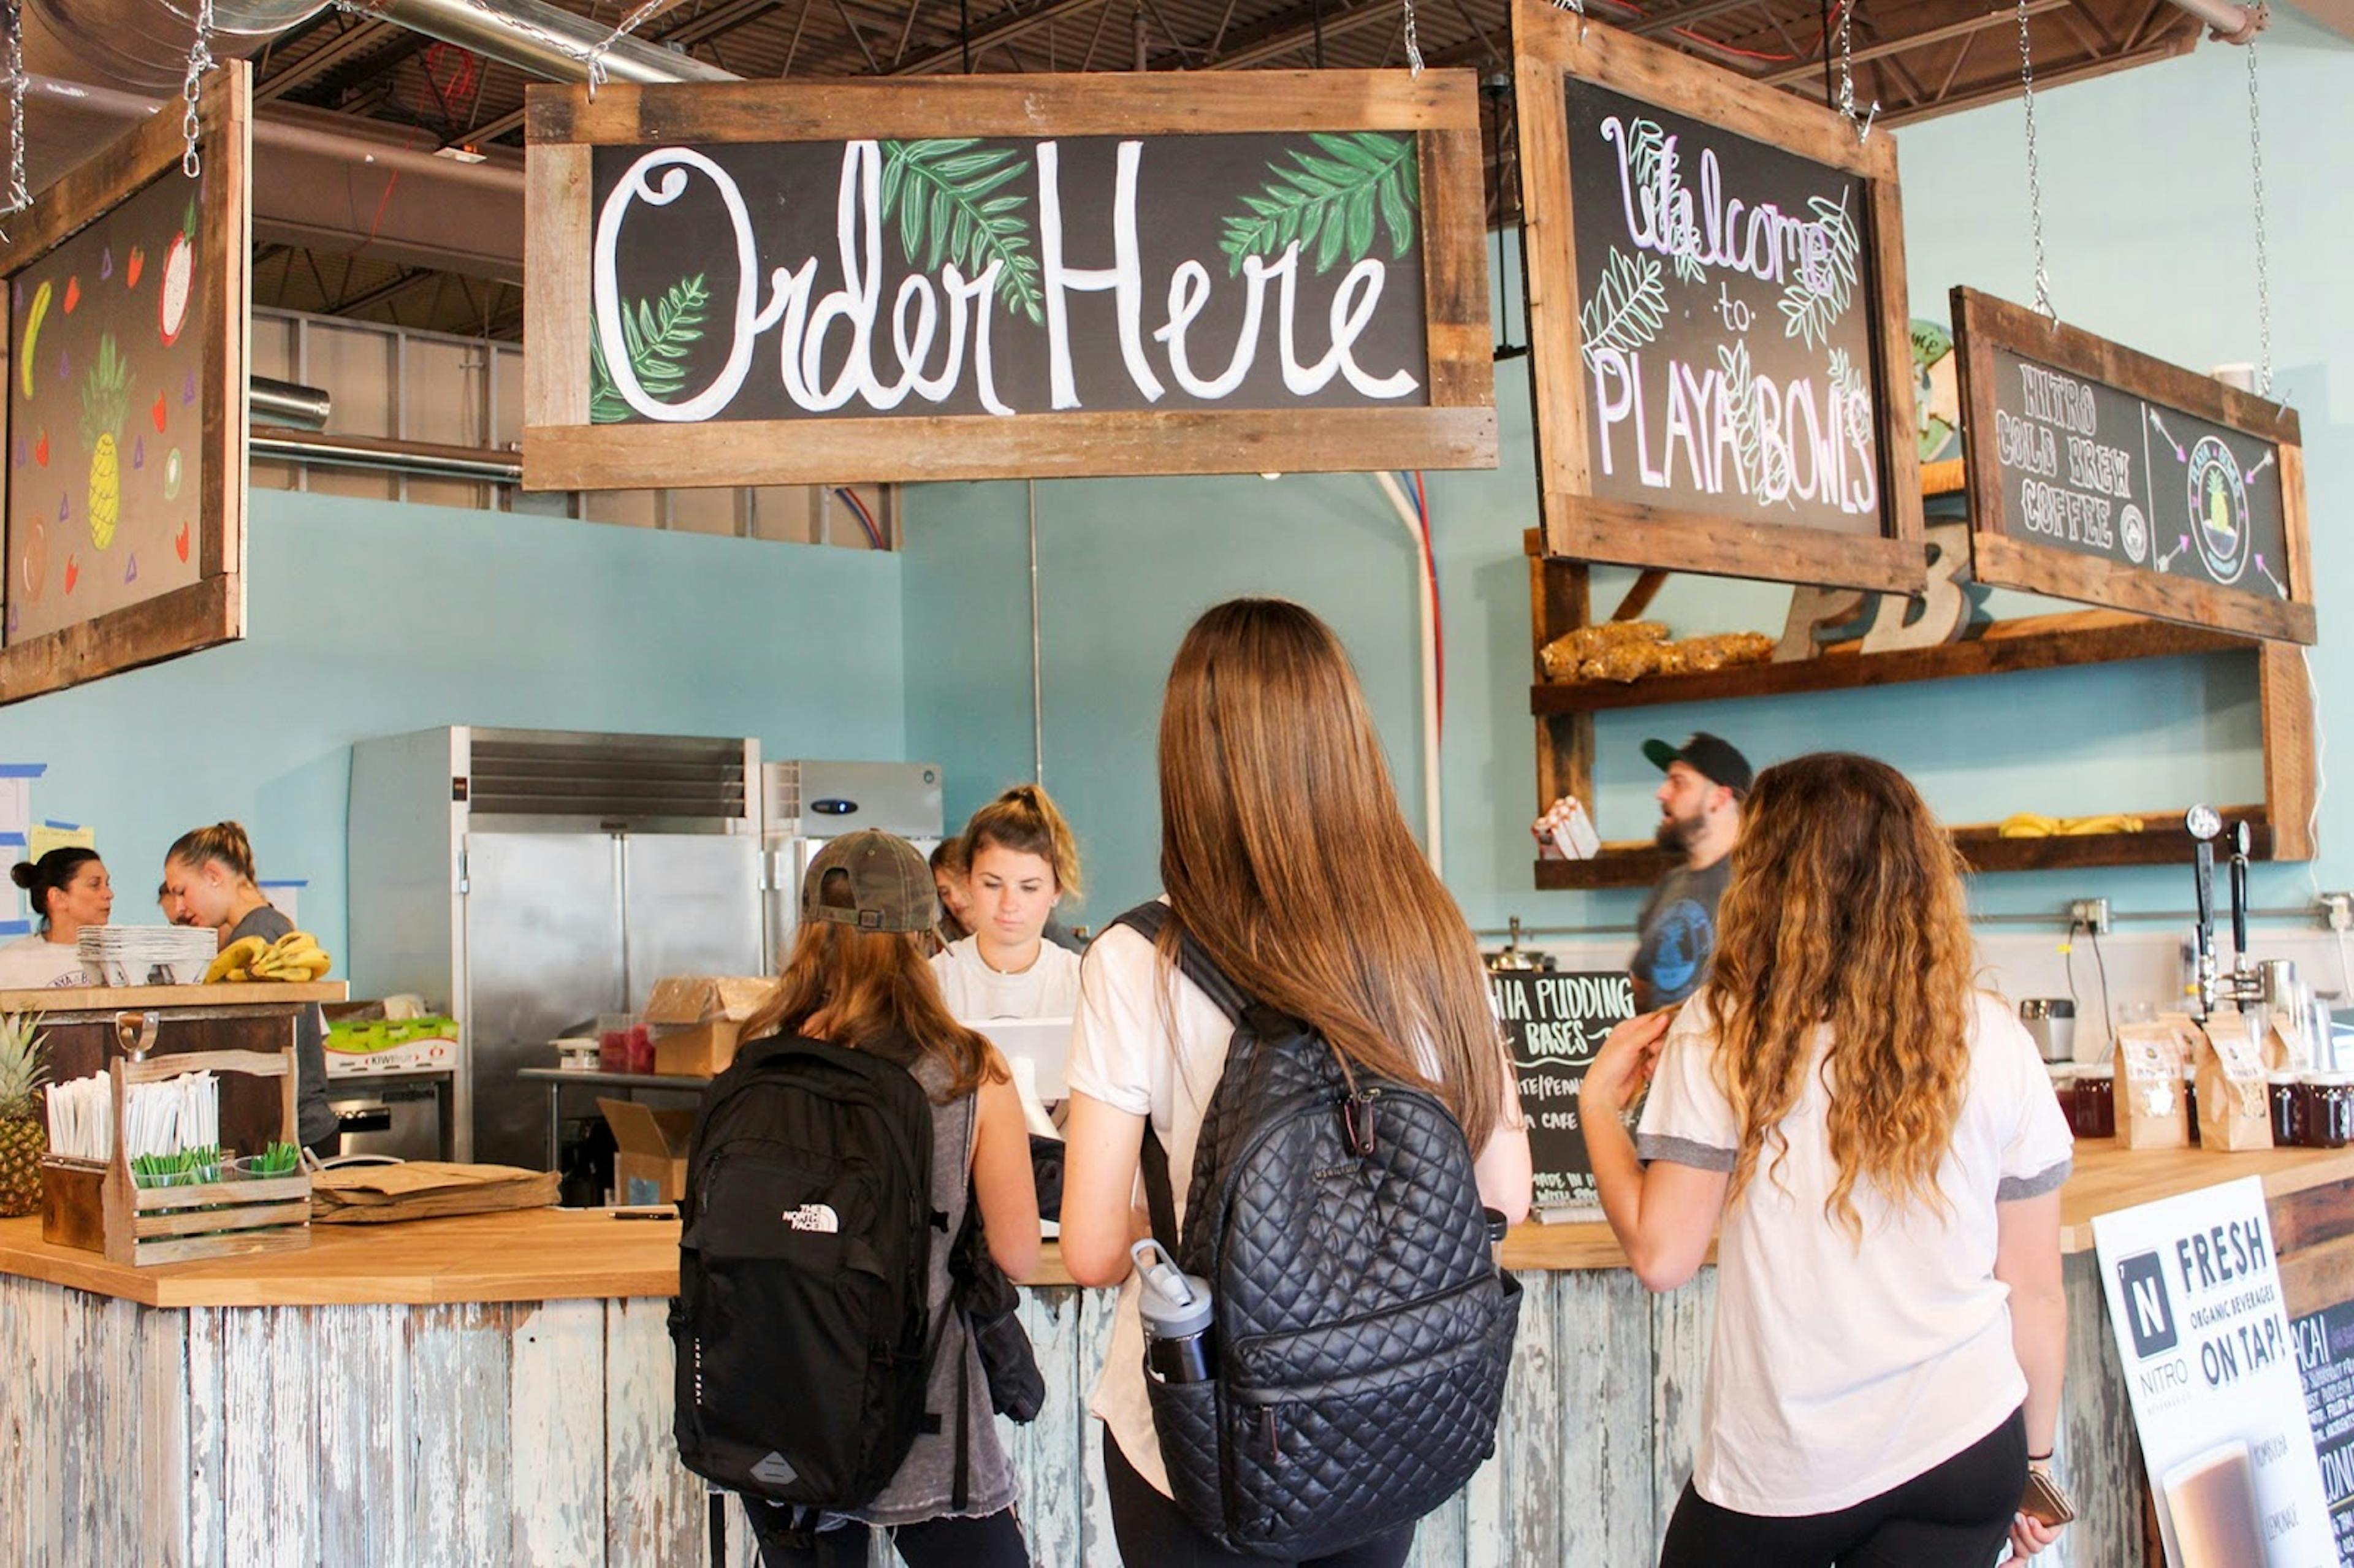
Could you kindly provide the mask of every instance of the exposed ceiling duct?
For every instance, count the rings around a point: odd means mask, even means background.
[[[518,284],[522,281],[523,183],[520,159],[509,153],[481,163],[456,162],[388,127],[380,138],[350,118],[281,103],[256,116],[255,239],[326,254],[352,254]],[[101,148],[121,124],[177,101],[150,95],[177,89],[193,34],[193,0],[33,0],[25,7],[28,171],[37,189]],[[586,79],[584,58],[610,28],[535,0],[366,0],[366,13],[551,79]],[[325,8],[320,0],[216,0],[214,51],[223,58],[246,55]],[[631,82],[736,79],[719,68],[631,37],[602,56],[609,78]]]

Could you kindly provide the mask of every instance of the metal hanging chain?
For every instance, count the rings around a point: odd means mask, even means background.
[[[2031,45],[2029,33],[2030,0],[2018,0],[2019,37],[2033,260],[2034,309],[2048,318],[2056,321],[2046,263],[2038,144],[2036,131]]]
[[[1552,0],[1552,4],[1558,9],[1573,13],[1579,17],[1579,41],[1583,42],[1585,37],[1587,15],[1584,0]]]
[[[2264,197],[2258,66],[2255,42],[2252,37],[2246,44],[2252,181],[2256,269],[2255,273],[2260,336],[2260,356],[2256,389],[2258,395],[2268,399],[2272,397],[2274,376],[2267,224]],[[2258,7],[2258,16],[2262,18],[2264,8]]]
[[[23,63],[21,0],[6,0],[5,12],[6,42],[6,83],[10,102],[10,160],[5,205],[0,207],[0,216],[12,216],[26,209],[30,204],[26,171],[24,101],[28,84]]]
[[[192,180],[199,176],[202,165],[199,151],[202,78],[216,64],[208,46],[215,18],[213,0],[200,0],[182,91],[184,101],[184,154],[182,162],[183,175]]]
[[[1840,0],[1840,12],[1839,42],[1840,60],[1839,112],[1857,132],[1859,143],[1867,141],[1881,106],[1876,98],[1860,116],[1857,109],[1853,70],[1851,26],[1855,0]]]
[[[604,64],[605,56],[652,16],[673,4],[674,0],[642,0],[607,37],[578,57],[586,68],[589,99],[593,101],[596,90],[608,78]]]
[[[1414,0],[1403,0],[1404,48],[1412,77],[1418,79],[1425,68],[1425,61],[1419,47]]]

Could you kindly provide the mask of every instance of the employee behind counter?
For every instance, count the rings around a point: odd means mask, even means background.
[[[26,893],[34,916],[34,933],[0,946],[0,990],[24,990],[87,985],[88,981],[79,956],[79,937],[82,927],[107,925],[112,907],[112,892],[107,869],[94,850],[79,847],[59,847],[49,851],[35,862],[19,862],[12,868],[11,878]]]
[[[273,942],[294,929],[292,922],[260,892],[250,839],[239,822],[224,821],[181,835],[166,853],[161,901],[177,924],[214,928],[222,948],[249,937]],[[337,1153],[340,1140],[335,1115],[327,1099],[323,1014],[316,1005],[304,1009],[296,1024],[298,1137],[306,1149],[324,1159]]]

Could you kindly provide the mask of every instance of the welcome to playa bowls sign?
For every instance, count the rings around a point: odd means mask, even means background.
[[[1320,72],[1225,79],[1063,76],[815,87],[769,83],[533,90],[530,111],[532,379],[525,450],[526,482],[536,488],[1490,465],[1495,461],[1475,86],[1464,73]]]

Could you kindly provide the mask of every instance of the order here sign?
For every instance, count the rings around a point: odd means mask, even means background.
[[[2308,1425],[2261,1182],[2251,1177],[2094,1219],[2094,1235],[2110,1318],[2149,1476],[2169,1568],[2335,1568],[2338,1559],[2311,1430]]]

